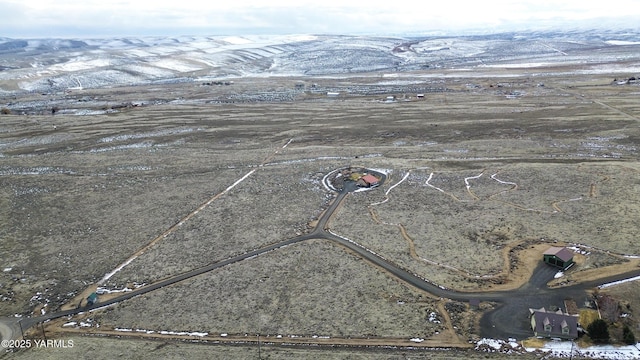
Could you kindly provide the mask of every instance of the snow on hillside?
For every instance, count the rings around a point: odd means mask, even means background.
[[[421,71],[416,77],[451,76],[451,73],[441,74],[438,69],[459,70],[465,69],[470,74],[479,66],[490,68],[536,69],[555,64],[574,65],[586,74],[607,72],[637,72],[638,66],[633,66],[633,61],[640,63],[640,52],[631,50],[640,44],[629,33],[552,33],[501,34],[476,36],[426,36],[419,38],[368,36],[312,35],[303,34],[291,35],[136,37],[72,40],[66,39],[32,39],[26,40],[0,39],[0,51],[3,56],[3,63],[0,67],[0,93],[19,86],[21,90],[47,92],[80,87],[86,88],[189,80],[195,71],[198,77],[190,80],[225,78],[239,76],[341,76],[359,73],[376,72],[394,74]],[[606,66],[622,60],[626,62],[625,67]]]

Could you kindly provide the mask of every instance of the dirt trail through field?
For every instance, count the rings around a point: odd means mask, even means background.
[[[617,108],[602,101],[588,96],[582,93],[577,93],[579,92],[569,90],[563,87],[559,87],[558,90],[561,90],[576,97],[577,98],[582,100],[587,99],[601,106],[623,115],[631,119],[636,121],[640,121],[639,117],[635,115],[618,108]]]
[[[317,346],[363,346],[370,347],[383,346],[425,348],[443,347],[465,349],[474,345],[463,341],[456,335],[449,318],[447,331],[426,339],[418,338],[380,337],[334,337],[300,336],[245,334],[213,334],[203,333],[195,335],[191,334],[179,334],[178,332],[138,330],[134,329],[120,330],[93,327],[87,328],[63,327],[64,321],[60,320],[52,321],[45,329],[45,335],[50,338],[59,338],[66,334],[97,336],[107,336],[117,338],[124,337],[166,340],[175,340],[237,344],[241,343],[291,345],[295,344]],[[31,331],[30,336],[37,338],[42,335],[41,329]],[[439,307],[445,308],[441,303]],[[445,311],[443,316],[448,316]]]
[[[133,254],[126,260],[113,270],[105,275],[97,284],[93,284],[77,295],[66,304],[61,306],[61,310],[66,310],[75,308],[81,305],[84,299],[97,290],[97,288],[118,272],[137,258],[142,255],[162,240],[166,238],[199,213],[205,209],[215,201],[227,193],[258,170],[252,169],[242,177],[226,188],[222,191],[214,195],[199,205],[196,209],[184,216],[178,221]],[[284,149],[294,140],[290,138],[287,142],[268,156],[259,164],[258,168],[269,162],[278,154],[281,149]]]

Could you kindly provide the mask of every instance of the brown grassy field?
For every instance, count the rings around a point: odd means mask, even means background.
[[[515,287],[527,279],[525,275],[514,276],[512,270],[525,265],[508,252],[511,248],[528,249],[535,245],[579,244],[590,253],[571,271],[578,282],[582,271],[625,262],[619,255],[638,255],[639,177],[638,153],[640,109],[637,100],[638,86],[615,86],[608,77],[547,76],[541,88],[539,78],[500,78],[501,88],[491,79],[448,79],[444,85],[451,91],[384,104],[375,96],[345,96],[334,100],[307,93],[294,102],[143,106],[104,116],[0,116],[0,202],[3,270],[0,274],[1,314],[27,313],[44,304],[53,311],[96,282],[142,248],[146,250],[103,284],[111,289],[146,283],[305,233],[333,196],[321,183],[322,176],[335,169],[353,164],[388,171],[389,181],[373,191],[349,195],[330,222],[331,230],[440,285],[459,290],[485,289],[511,283]],[[449,316],[444,302],[406,286],[339,247],[325,241],[307,241],[215,271],[91,315],[104,328],[114,327],[238,334],[321,335],[343,337],[427,338],[450,330],[444,322],[428,321],[431,313],[439,320]],[[194,344],[125,341],[121,343],[151,354],[157,349],[168,358],[185,349],[196,358],[206,351]],[[235,358],[256,348],[204,346]],[[371,358],[374,353],[333,349],[318,354],[330,359],[336,353]],[[89,349],[118,345],[121,340],[86,338]],[[299,349],[267,348],[273,358],[295,358]],[[188,84],[166,90],[173,96],[191,93]],[[464,329],[455,330],[464,340],[475,335]],[[506,90],[526,93],[514,98],[506,96]]]

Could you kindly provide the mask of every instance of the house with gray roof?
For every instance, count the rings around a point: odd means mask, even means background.
[[[540,309],[530,309],[530,317],[532,329],[536,337],[555,338],[570,340],[576,339],[578,336],[577,327],[578,329],[578,316],[566,314],[561,311],[563,310],[553,311],[546,310],[544,307]]]

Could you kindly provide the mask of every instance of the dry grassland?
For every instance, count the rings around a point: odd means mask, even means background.
[[[329,223],[331,230],[361,244],[398,265],[440,285],[460,290],[486,289],[525,280],[527,274],[514,278],[511,272],[523,266],[514,256],[546,244],[582,244],[585,254],[573,273],[625,262],[617,254],[640,254],[637,241],[640,195],[637,87],[612,85],[609,78],[594,78],[586,84],[572,77],[548,77],[542,87],[538,78],[500,78],[501,87],[492,79],[447,79],[448,92],[430,94],[426,99],[383,103],[374,97],[357,96],[334,99],[304,95],[296,102],[259,104],[190,104],[141,107],[116,114],[86,117],[68,116],[4,116],[0,162],[0,209],[3,240],[0,249],[5,270],[1,274],[1,314],[26,313],[45,302],[53,310],[100,279],[153,241],[153,245],[106,282],[109,289],[150,282],[302,234],[326,207],[332,195],[320,184],[324,174],[350,164],[389,171],[389,181],[373,191],[349,195]],[[427,337],[449,330],[446,324],[427,320],[432,311],[440,321],[446,317],[444,304],[403,285],[343,249],[323,240],[298,243],[165,288],[91,315],[101,326],[159,330],[340,336]],[[170,357],[185,344],[144,342],[145,349],[155,349]],[[272,349],[274,358],[295,358],[296,349]],[[219,347],[222,355],[246,348]],[[92,349],[109,341],[90,338]]]

